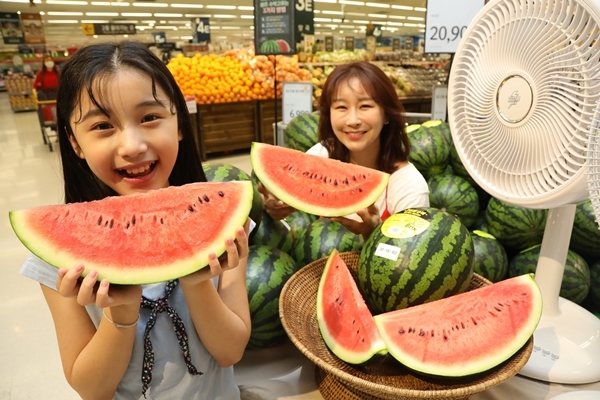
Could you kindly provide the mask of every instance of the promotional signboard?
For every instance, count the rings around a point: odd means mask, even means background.
[[[0,23],[4,44],[24,44],[25,40],[18,13],[2,12],[0,15]]]
[[[426,33],[424,47],[424,53],[455,53],[458,47],[459,42],[470,23],[476,15],[485,5],[485,0],[427,0],[426,23]]]
[[[38,13],[21,13],[21,21],[23,26],[25,38],[25,43],[30,44],[42,44],[46,43],[44,29],[42,22],[42,16]]]
[[[204,17],[202,18],[196,18],[192,19],[192,23],[193,41],[195,43],[209,43],[211,39],[210,20],[209,18]]]
[[[294,19],[295,9],[295,2],[292,0],[254,0],[254,16],[255,54],[260,55],[291,54],[295,54],[295,23]]]

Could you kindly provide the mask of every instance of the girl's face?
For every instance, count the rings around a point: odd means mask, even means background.
[[[177,156],[179,142],[182,137],[178,130],[177,115],[172,113],[170,100],[160,87],[156,85],[157,99],[152,95],[152,87],[150,78],[130,69],[125,69],[112,76],[103,78],[103,90],[95,96],[108,112],[108,117],[92,103],[87,93],[83,93],[81,99],[81,116],[77,106],[69,121],[75,137],[69,138],[76,153],[80,158],[85,159],[91,170],[97,177],[120,195],[124,195],[166,187]]]
[[[379,138],[381,130],[385,122],[385,112],[365,91],[362,84],[356,79],[351,79],[339,88],[331,105],[330,111],[332,128],[336,136],[343,145],[347,147],[351,154],[356,157],[363,157],[368,153],[373,156],[379,154]]]

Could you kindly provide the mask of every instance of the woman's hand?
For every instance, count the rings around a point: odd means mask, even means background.
[[[108,281],[104,279],[100,282],[97,281],[98,273],[94,270],[90,271],[86,276],[82,278],[82,274],[84,270],[84,266],[80,264],[71,269],[60,268],[58,272],[58,278],[56,286],[58,292],[64,297],[76,298],[78,304],[84,306],[93,304],[100,308],[120,306],[139,305],[141,300],[142,290],[140,285],[110,285]]]
[[[279,220],[283,219],[293,213],[296,209],[284,203],[276,197],[267,189],[266,189],[262,183],[258,183],[258,189],[259,193],[263,196],[263,202],[265,210],[274,220]]]
[[[367,208],[358,211],[357,214],[362,220],[362,222],[344,217],[335,217],[330,219],[333,221],[339,222],[356,235],[362,235],[365,242],[370,236],[378,225],[382,222],[379,213],[377,206],[374,204]]]
[[[213,253],[209,255],[209,261],[208,268],[205,267],[198,271],[180,278],[180,284],[191,286],[214,277],[221,275],[224,271],[235,268],[239,265],[241,259],[245,258],[249,255],[248,237],[250,220],[248,219],[243,227],[238,227],[236,231],[236,238],[227,238],[225,242],[226,252],[219,258]]]

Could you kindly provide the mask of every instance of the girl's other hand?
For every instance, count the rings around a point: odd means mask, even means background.
[[[349,230],[355,234],[362,235],[365,242],[370,236],[378,225],[382,222],[376,205],[373,204],[365,209],[360,210],[356,213],[362,220],[362,222],[344,217],[335,217],[330,219],[333,221],[338,222],[345,226]]]
[[[90,271],[85,277],[81,277],[85,267],[80,264],[71,269],[60,268],[58,272],[58,278],[56,286],[57,291],[64,297],[73,298],[77,298],[77,303],[83,306],[90,305],[95,305],[100,308],[112,307],[124,305],[133,305],[141,303],[142,289],[140,285],[112,285],[105,279],[100,282],[97,281],[98,273],[94,270]]]
[[[284,203],[276,197],[267,189],[266,189],[262,183],[258,183],[258,190],[261,194],[263,198],[263,202],[265,210],[274,220],[279,220],[283,219],[293,213],[296,209]]]
[[[226,252],[221,257],[217,257],[214,253],[210,254],[208,268],[205,267],[198,271],[181,278],[179,283],[187,285],[193,285],[220,275],[225,271],[235,268],[239,265],[240,261],[248,256],[249,252],[248,237],[250,220],[248,219],[243,227],[237,227],[235,240],[232,238],[227,238],[225,242]]]

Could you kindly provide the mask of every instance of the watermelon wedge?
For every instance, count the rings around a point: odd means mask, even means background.
[[[225,241],[227,237],[235,237],[235,229],[244,224],[252,207],[253,189],[251,181],[213,182],[196,183],[125,196],[111,197],[97,201],[38,207],[9,213],[10,221],[14,231],[23,244],[34,254],[53,266],[71,268],[80,263],[85,266],[84,276],[92,269],[99,272],[98,280],[104,279],[117,284],[142,284],[171,280],[194,272],[208,265],[208,255],[213,252],[218,256],[225,252]]]
[[[483,372],[500,364],[517,352],[531,337],[540,320],[542,309],[542,299],[540,291],[531,273],[506,280],[447,298],[401,310],[393,311],[375,316],[375,321],[391,355],[404,365],[412,369],[426,374],[450,377],[459,377]]]
[[[386,346],[379,333],[372,316],[362,297],[354,280],[347,266],[340,256],[337,250],[333,250],[324,269],[317,292],[317,319],[319,328],[324,341],[330,350],[340,359],[351,364],[363,364],[377,354],[382,355],[387,354]]]
[[[283,202],[301,211],[311,214],[327,217],[332,217],[348,215],[372,205],[386,188],[390,175],[373,169],[325,158],[278,146],[254,142],[251,149],[251,164],[256,175],[266,188]]]

